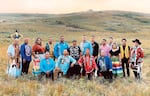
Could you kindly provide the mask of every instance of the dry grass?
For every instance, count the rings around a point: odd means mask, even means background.
[[[68,34],[65,37],[68,42],[71,42],[72,39],[75,38],[80,41],[81,40],[81,36],[82,34],[86,34],[90,37],[94,33],[97,37],[97,41],[99,41],[103,38],[107,38],[111,35],[110,34],[114,37],[117,42],[120,42],[121,38],[124,37],[128,37],[129,44],[132,44],[131,40],[135,38],[134,36],[135,36],[141,39],[143,44],[142,45],[144,49],[145,53],[146,56],[144,60],[143,73],[143,79],[141,83],[139,83],[134,80],[132,72],[131,73],[132,77],[123,79],[119,78],[112,83],[110,84],[107,82],[102,83],[103,79],[102,78],[98,78],[95,80],[91,81],[87,81],[87,80],[83,78],[79,80],[76,80],[60,79],[53,82],[44,79],[43,81],[33,80],[33,76],[31,74],[32,65],[31,63],[30,70],[30,74],[26,76],[22,76],[22,77],[16,79],[8,77],[5,73],[5,70],[7,66],[7,59],[6,52],[7,48],[10,43],[10,41],[2,44],[0,46],[0,66],[1,64],[0,71],[0,86],[1,88],[0,95],[11,96],[62,96],[150,96],[150,74],[149,67],[150,69],[149,61],[150,53],[149,48],[150,50],[149,42],[148,37],[149,39],[149,33],[136,33],[138,34],[132,33],[125,34],[121,33],[107,33],[95,32],[73,33],[69,33],[65,32],[58,35],[57,37],[54,33],[53,36],[56,37],[54,40],[57,40],[61,34]],[[44,42],[49,38],[47,37],[48,38],[44,38]],[[34,40],[31,40],[32,45],[33,44]]]
[[[150,59],[150,53],[149,36],[150,38],[149,28],[148,24],[143,27],[138,23],[137,22],[136,27],[143,28],[142,30],[146,30],[144,31],[132,32],[118,33],[118,31],[114,32],[109,32],[107,29],[107,32],[90,32],[92,31],[85,32],[85,30],[83,30],[79,32],[77,31],[73,32],[70,30],[76,30],[74,29],[59,25],[55,25],[51,24],[43,23],[43,21],[45,17],[38,19],[34,19],[32,18],[28,20],[29,16],[27,19],[18,18],[13,18],[7,17],[12,21],[4,23],[0,23],[0,88],[1,88],[0,92],[0,96],[150,96],[150,62],[149,57]],[[139,83],[134,80],[133,74],[134,73],[130,72],[132,77],[123,79],[124,78],[119,78],[112,83],[105,82],[103,83],[102,84],[103,80],[102,78],[96,78],[98,79],[92,81],[88,81],[84,78],[77,80],[59,79],[53,82],[52,82],[48,80],[44,79],[41,81],[39,81],[34,78],[33,77],[31,73],[32,68],[32,64],[31,62],[29,75],[19,77],[19,78],[15,79],[7,76],[5,72],[7,67],[7,57],[6,53],[8,45],[11,44],[11,39],[7,37],[11,36],[10,35],[16,28],[20,30],[24,37],[29,37],[30,39],[30,44],[33,45],[36,38],[37,37],[41,37],[43,40],[43,45],[45,45],[45,43],[50,38],[48,37],[53,37],[54,42],[58,41],[60,36],[63,35],[65,36],[65,40],[70,44],[73,39],[77,39],[79,44],[79,41],[81,41],[81,35],[85,34],[86,35],[90,38],[91,34],[96,36],[96,41],[100,43],[100,41],[104,38],[108,39],[107,38],[111,36],[114,37],[115,41],[119,43],[120,43],[121,39],[123,38],[127,38],[129,45],[133,46],[131,41],[136,38],[139,38],[142,42],[142,46],[144,49],[145,54],[143,70],[143,80]],[[129,18],[128,22],[130,26],[132,23],[136,23],[135,20],[130,20]],[[109,17],[104,17],[106,20],[103,21],[108,21],[114,19]],[[97,25],[97,30],[104,30],[103,26],[99,28]],[[121,22],[126,22],[127,18],[123,19],[122,17]],[[98,21],[97,20],[93,21],[93,18],[90,23],[95,24],[93,23]],[[38,21],[36,23],[31,21],[32,20]],[[53,22],[55,20],[49,19],[47,19]],[[89,25],[90,29],[94,27]],[[22,40],[21,39],[20,44],[24,41]],[[123,29],[119,29],[117,30],[121,30]],[[103,22],[100,23],[103,24]],[[19,21],[14,21],[17,20]],[[83,23],[85,22],[80,22]]]

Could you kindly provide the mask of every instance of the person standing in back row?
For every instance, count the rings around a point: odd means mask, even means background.
[[[97,62],[97,60],[99,52],[99,44],[95,41],[95,37],[94,35],[91,37],[91,41],[93,49],[93,55],[95,59],[96,64]]]
[[[108,40],[104,39],[103,38],[102,43],[100,47],[100,52],[103,50],[105,54],[105,56],[109,56],[109,53],[111,49],[109,45],[108,46],[107,41]]]
[[[112,70],[114,78],[118,77],[122,77],[123,76],[123,72],[121,63],[120,52],[118,45],[115,43],[113,43],[112,48],[110,52],[110,57],[112,61],[113,69],[112,67],[113,71]]]
[[[112,49],[113,41],[113,37],[109,37],[109,43],[110,49]]]
[[[27,43],[29,43],[29,39],[27,38],[25,38],[24,42],[25,43],[21,45],[21,50],[20,50],[22,61],[22,73],[28,74],[28,71],[31,60],[32,52],[31,46]]]
[[[47,42],[45,48],[45,52],[49,52],[50,53],[50,57],[53,59],[55,59],[54,56],[55,58],[54,53],[54,47],[52,37],[51,39],[50,37],[49,42]]]
[[[91,42],[87,41],[87,37],[88,36],[84,35],[82,37],[82,43],[81,41],[80,46],[82,53],[82,55],[85,55],[86,53],[86,49],[89,49],[90,53],[90,55],[93,55],[93,48]]]
[[[142,49],[141,44],[142,44],[139,39],[136,39],[132,41],[134,44],[134,45],[131,49],[131,58],[130,56],[131,67],[133,70],[134,75],[137,80],[138,76],[138,68],[134,67],[136,66],[139,66],[140,67],[139,71],[141,72],[142,71],[142,67],[144,55],[143,47]]]
[[[125,66],[126,64],[127,75],[129,78],[130,74],[129,69],[129,65],[130,51],[130,46],[127,45],[127,41],[124,37],[124,39],[122,39],[122,45],[119,47],[120,51],[121,60],[123,72],[123,76],[126,77],[125,70]]]
[[[64,41],[64,36],[60,36],[60,41],[55,44],[54,49],[54,54],[55,58],[57,58],[62,55],[63,55],[64,50],[67,50],[69,47],[68,43]]]
[[[81,56],[82,52],[81,54],[81,49],[80,48],[77,44],[77,42],[78,41],[74,40],[72,41],[73,45],[69,47],[68,51],[71,57],[72,57],[77,61],[78,61]],[[70,74],[71,76],[75,75],[76,76],[80,76],[80,72],[81,68],[79,64],[77,63],[79,62],[76,62],[74,66],[75,67],[70,68],[70,72],[71,70]]]

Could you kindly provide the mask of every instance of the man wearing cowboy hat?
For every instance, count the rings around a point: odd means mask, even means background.
[[[131,68],[134,69],[135,67],[133,66],[140,65],[140,67],[143,61],[144,55],[144,54],[143,50],[140,45],[142,44],[139,39],[136,39],[132,41],[134,44],[133,48],[131,48],[131,59],[130,57],[131,64]],[[135,70],[133,70],[135,77],[136,79],[137,77],[137,71]]]

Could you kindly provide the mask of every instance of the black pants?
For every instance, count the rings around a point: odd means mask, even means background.
[[[51,78],[53,82],[54,80],[54,74],[53,71],[49,72],[49,75],[45,74],[47,73],[42,72],[41,74],[42,76],[46,76],[46,78]]]
[[[130,76],[129,65],[128,60],[130,60],[125,58],[121,60],[122,64],[123,74],[124,78],[126,75],[125,70],[125,66],[126,64],[126,68],[128,77]]]
[[[67,73],[67,74],[71,76],[76,75],[80,75],[80,71],[81,69],[80,65],[74,65],[74,67],[70,67]]]
[[[113,76],[112,71],[106,70],[108,71],[100,72],[104,77],[106,79],[112,79]]]
[[[88,80],[92,80],[93,72],[89,73],[87,73],[88,77]]]
[[[134,66],[134,62],[132,62],[131,68],[135,70],[133,71],[135,78],[138,78],[138,74],[136,70],[138,69],[132,66]],[[137,63],[136,64],[137,66]],[[140,70],[141,70],[141,69],[140,68]]]
[[[25,61],[27,62],[22,62],[22,73],[28,74],[29,64],[30,66],[30,61]],[[23,61],[23,60],[22,59],[22,61]]]

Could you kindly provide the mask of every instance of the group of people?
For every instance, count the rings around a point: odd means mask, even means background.
[[[24,38],[24,42],[20,47],[19,43],[19,39],[14,39],[14,42],[8,48],[9,65],[11,66],[8,70],[8,74],[13,74],[11,73],[15,71],[12,71],[14,67],[21,70],[19,74],[17,73],[16,77],[17,77],[24,74],[28,74],[28,70],[33,56],[33,74],[41,75],[45,75],[48,78],[52,78],[50,79],[54,80],[54,74],[58,73],[57,74],[58,79],[60,76],[64,77],[69,78],[73,77],[78,78],[85,76],[90,80],[95,76],[102,76],[106,79],[112,80],[113,78],[130,76],[130,65],[132,69],[136,68],[134,66],[142,64],[144,55],[143,50],[140,45],[141,45],[141,41],[137,39],[133,40],[134,45],[131,47],[127,44],[127,40],[124,38],[120,41],[123,42],[119,45],[115,42],[114,41],[112,37],[109,38],[109,43],[106,39],[102,39],[102,41],[99,45],[95,40],[95,36],[91,36],[91,41],[88,41],[86,35],[82,35],[82,41],[79,46],[77,42],[77,40],[73,40],[71,45],[70,47],[66,41],[65,42],[64,36],[60,36],[60,41],[53,45],[53,41],[51,37],[49,40],[46,44],[42,45],[42,40],[41,38],[37,38],[34,45],[31,47],[29,44],[29,38]],[[133,70],[135,77],[136,79],[137,77],[137,71]]]

